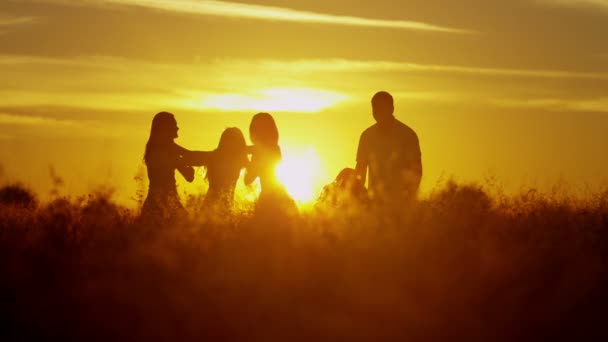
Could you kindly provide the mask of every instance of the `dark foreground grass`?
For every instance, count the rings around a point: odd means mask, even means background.
[[[62,340],[239,341],[432,341],[599,340],[608,337],[608,191],[581,200],[539,195],[531,191],[518,196],[490,196],[480,187],[451,184],[409,207],[378,210],[309,210],[296,217],[255,217],[246,212],[224,219],[213,219],[191,207],[191,220],[169,227],[146,227],[137,223],[136,213],[113,203],[108,197],[100,194],[74,200],[58,199],[41,205],[22,187],[6,187],[0,191],[0,317],[5,326],[0,333],[25,338]]]

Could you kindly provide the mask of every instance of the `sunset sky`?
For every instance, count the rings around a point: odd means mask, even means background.
[[[165,110],[175,113],[180,129],[178,143],[189,149],[213,150],[224,127],[237,126],[248,136],[248,123],[254,113],[267,110],[276,117],[281,136],[280,143],[287,158],[319,158],[314,188],[330,181],[342,167],[354,167],[359,134],[373,122],[369,100],[377,90],[387,90],[395,96],[396,116],[419,134],[424,166],[423,193],[429,193],[440,179],[452,177],[462,181],[482,181],[493,176],[509,191],[532,185],[547,189],[560,181],[593,189],[608,182],[608,0],[417,0],[407,1],[279,0],[233,1],[155,0],[1,0],[0,11],[0,182],[21,181],[45,195],[51,190],[50,164],[65,181],[64,194],[82,194],[102,184],[116,186],[118,197],[126,201],[136,193],[134,177],[141,170],[143,151],[154,113]],[[203,184],[200,175],[193,189]]]

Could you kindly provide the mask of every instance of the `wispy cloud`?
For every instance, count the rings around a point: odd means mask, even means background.
[[[602,94],[596,89],[604,82],[608,82],[608,73],[581,72],[562,70],[528,70],[423,64],[389,61],[337,60],[221,60],[188,64],[152,63],[112,57],[94,57],[63,59],[0,55],[0,72],[6,79],[0,94],[0,106],[68,106],[110,110],[154,111],[163,108],[196,110],[205,112],[226,111],[262,111],[318,112],[366,98],[372,88],[388,88],[400,99],[412,102],[488,103],[481,100],[497,98],[488,104],[499,106],[545,107],[550,109],[563,108],[574,111],[605,111],[606,100],[590,101],[584,99]],[[562,80],[573,80],[590,85],[595,91],[575,91]],[[453,88],[461,78],[468,75],[479,76],[474,82],[467,82],[467,87]],[[520,91],[529,85],[530,80],[546,87],[532,87],[525,91]],[[501,100],[499,96],[511,94],[515,99]],[[545,98],[562,99],[560,103],[542,100]],[[416,82],[403,82],[415,76]],[[62,78],[55,77],[58,73],[65,74]]]
[[[36,18],[27,16],[14,16],[4,15],[0,12],[0,33],[5,33],[13,29],[34,23],[36,20]]]
[[[26,67],[30,66],[75,67],[87,69],[97,69],[104,72],[129,72],[136,75],[139,69],[153,70],[160,72],[170,72],[174,75],[188,74],[197,71],[204,71],[220,74],[225,80],[231,74],[255,74],[259,76],[260,72],[296,74],[308,74],[313,77],[312,73],[319,72],[353,73],[362,72],[432,73],[475,74],[484,76],[530,78],[573,79],[608,80],[608,72],[584,72],[564,70],[495,68],[441,64],[426,64],[378,60],[328,59],[312,59],[290,60],[266,59],[220,59],[202,63],[177,63],[173,64],[163,63],[153,63],[106,56],[94,56],[78,58],[56,58],[16,55],[0,55],[0,67],[10,67],[15,66]],[[256,83],[263,81],[262,79],[254,79]],[[608,58],[608,54],[600,57]]]
[[[253,110],[264,111],[275,111],[292,112],[311,113],[318,112],[333,106],[347,99],[347,95],[331,91],[317,89],[297,88],[271,88],[242,94],[229,93],[213,94],[189,95],[195,100],[188,100],[183,103],[184,106],[195,109],[210,109],[228,111],[249,111]]]
[[[595,112],[608,113],[608,98],[570,100],[553,98],[538,98],[536,99],[492,99],[488,101],[489,103],[503,107],[524,108],[530,108],[547,109],[556,111],[581,112]]]
[[[51,126],[55,127],[59,126],[64,127],[70,127],[75,125],[75,122],[68,120],[61,120],[52,118],[44,117],[28,116],[16,115],[4,113],[0,113],[0,125],[7,125],[30,126]]]
[[[82,4],[105,6],[111,5],[118,6],[133,6],[166,11],[201,15],[276,21],[281,21],[324,24],[354,26],[386,28],[410,30],[465,34],[474,31],[431,24],[423,22],[404,20],[392,20],[339,15],[299,10],[283,7],[238,3],[226,1],[186,0],[84,0],[79,2],[62,0],[38,0],[42,1],[74,5],[84,5]]]
[[[36,56],[22,55],[0,54],[0,67],[5,66],[9,67],[12,66],[39,65],[73,66],[93,67],[96,65],[92,60],[92,58],[79,59],[69,58],[59,58]]]
[[[581,7],[596,8],[606,10],[608,10],[608,0],[536,0],[541,4],[557,6],[572,7]]]
[[[327,60],[301,60],[295,61],[263,60],[259,61],[225,60],[220,63],[237,68],[250,68],[254,66],[268,70],[305,73],[316,72],[415,72],[475,74],[489,76],[497,76],[531,78],[581,79],[608,80],[608,73],[582,72],[558,70],[489,68],[466,66],[441,65],[386,61],[366,61],[335,59]]]
[[[31,17],[8,16],[5,16],[0,14],[0,26],[11,26],[29,24],[33,22],[34,22],[35,18]]]
[[[126,123],[118,122],[114,122],[98,117],[94,118],[90,117],[80,118],[60,118],[52,116],[46,116],[47,114],[56,115],[56,108],[50,107],[31,115],[24,114],[23,111],[31,111],[33,107],[28,107],[24,110],[11,110],[11,108],[4,108],[0,113],[0,140],[4,134],[5,140],[9,140],[19,137],[24,131],[39,137],[48,136],[69,136],[98,137],[107,138],[131,136],[134,132],[134,128]],[[34,107],[33,112],[37,111]]]

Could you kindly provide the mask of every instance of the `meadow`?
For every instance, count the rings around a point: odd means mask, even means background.
[[[190,217],[169,227],[146,227],[138,222],[138,210],[117,205],[108,190],[77,198],[57,197],[41,203],[33,192],[19,185],[6,185],[0,191],[0,318],[5,326],[1,333],[27,339],[97,340],[210,341],[430,341],[439,340],[480,341],[599,340],[608,337],[606,310],[608,306],[608,191],[597,191],[581,200],[562,192],[542,193],[529,188],[516,195],[505,195],[490,185],[462,184],[447,182],[422,199],[406,207],[360,208],[351,206],[306,208],[297,217],[257,217],[246,207],[231,216],[215,217],[200,211],[200,197],[184,198]]]

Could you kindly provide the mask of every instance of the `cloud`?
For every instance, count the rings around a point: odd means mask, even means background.
[[[31,17],[22,17],[8,16],[0,15],[0,27],[13,26],[29,24],[35,21],[35,18]]]
[[[276,21],[281,21],[337,25],[385,28],[463,34],[475,32],[467,30],[436,25],[428,23],[414,21],[377,19],[352,16],[345,16],[307,11],[302,11],[284,7],[248,4],[225,1],[187,0],[85,0],[78,2],[62,0],[37,0],[40,1],[74,5],[80,5],[84,4],[102,6],[132,6],[172,12],[201,15]]]
[[[484,76],[530,78],[571,79],[608,80],[608,72],[583,72],[563,70],[530,69],[493,68],[470,66],[462,66],[442,64],[424,64],[392,61],[374,60],[318,59],[285,60],[265,59],[220,59],[202,63],[154,63],[115,57],[93,56],[77,58],[55,58],[15,55],[0,55],[0,68],[18,66],[25,68],[48,65],[54,67],[74,68],[97,70],[100,74],[113,72],[122,73],[126,72],[139,75],[138,70],[143,69],[160,73],[168,72],[172,75],[181,76],[194,72],[200,72],[204,71],[219,75],[224,79],[229,79],[230,74],[247,74],[246,79],[256,74],[258,78],[251,82],[258,83],[264,81],[258,76],[264,72],[282,74],[308,74],[314,77],[313,73],[324,72],[347,73],[373,72],[420,73],[434,73],[475,74]],[[149,82],[159,77],[150,76]]]
[[[36,65],[72,66],[95,67],[96,65],[92,58],[79,59],[69,58],[58,58],[24,55],[20,55],[0,54],[0,67],[7,66]]]
[[[33,17],[21,16],[10,16],[4,15],[0,13],[0,34],[5,33],[13,29],[28,25],[34,23],[37,19]]]
[[[538,2],[542,4],[554,6],[569,7],[581,7],[594,8],[599,9],[608,10],[608,0],[538,0]]]
[[[51,126],[55,127],[59,126],[64,127],[71,127],[75,125],[75,122],[68,120],[61,120],[52,118],[44,117],[28,116],[16,115],[4,113],[0,113],[0,125],[7,125],[30,126]]]
[[[521,99],[498,99],[488,100],[489,103],[503,107],[522,108],[535,108],[552,110],[556,111],[581,112],[595,112],[608,113],[608,98],[603,98],[589,99],[569,100],[553,98]]]
[[[608,73],[580,72],[556,70],[522,69],[487,68],[468,66],[441,65],[386,61],[369,61],[334,59],[327,60],[305,60],[293,61],[263,60],[254,62],[250,61],[228,60],[221,61],[226,65],[244,69],[254,67],[277,71],[306,73],[317,72],[415,72],[475,74],[489,76],[535,78],[580,79],[608,80]]]
[[[196,100],[192,101],[191,100],[185,101],[183,105],[195,109],[211,109],[227,111],[276,111],[309,113],[314,112],[318,112],[333,106],[347,99],[346,95],[335,92],[317,89],[295,88],[269,88],[243,94],[228,93],[218,94],[204,94],[199,97],[193,96]]]
[[[60,108],[49,107],[41,111],[28,107],[23,110],[16,108],[3,109],[0,113],[0,139],[3,134],[6,140],[10,140],[19,137],[23,134],[32,134],[37,137],[60,136],[73,136],[110,138],[131,136],[135,129],[130,125],[123,122],[114,122],[105,120],[101,117],[68,118],[59,118],[54,115],[62,115],[54,111]],[[81,108],[82,112],[91,112],[85,108]],[[28,115],[23,112],[33,112],[36,114]]]
[[[4,72],[6,79],[0,93],[0,106],[88,106],[92,108],[109,110],[152,111],[162,108],[221,111],[253,111],[258,110],[300,112],[304,113],[315,112],[331,107],[347,99],[343,92],[310,85],[309,80],[295,79],[287,73],[279,73],[261,69],[256,63],[250,64],[248,72],[233,72],[231,62],[221,62],[182,64],[149,63],[120,58],[104,57],[94,57],[67,59],[41,58],[29,56],[0,55],[0,72]],[[66,75],[60,79],[53,77],[58,73]],[[260,78],[260,72],[264,72],[264,78]],[[203,79],[197,75],[207,75]]]
[[[409,63],[405,62],[330,59],[326,60],[217,60],[208,62],[187,64],[153,63],[114,57],[85,57],[69,59],[0,55],[0,73],[5,76],[0,86],[0,106],[56,106],[85,107],[99,110],[153,112],[161,109],[174,110],[192,110],[204,112],[231,111],[263,111],[317,112],[368,97],[370,91],[377,88],[390,88],[396,97],[412,102],[442,102],[476,104],[488,104],[481,99],[491,99],[504,94],[521,94],[519,99],[504,101],[499,99],[490,103],[499,106],[536,106],[568,108],[574,111],[598,110],[605,111],[604,102],[577,100],[602,94],[596,89],[608,80],[608,74],[559,70],[527,70]],[[483,75],[483,79],[468,81],[465,87],[454,88],[463,75]],[[548,98],[565,99],[560,103],[525,99],[541,93]],[[574,89],[564,80],[575,80],[592,87],[586,90],[582,87]],[[530,86],[530,80],[534,80],[538,86]],[[57,79],[56,74],[65,75]],[[414,77],[416,82],[407,81]]]

